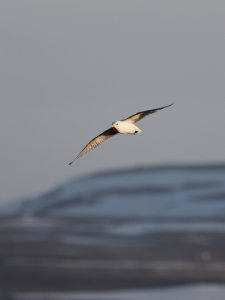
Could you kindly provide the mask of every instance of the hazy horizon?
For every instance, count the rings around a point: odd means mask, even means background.
[[[0,122],[1,152],[1,190],[0,203],[26,196],[41,193],[71,178],[103,170],[174,163],[216,163],[225,162],[225,141],[222,137],[224,126],[225,96],[224,82],[225,76],[225,3],[218,1],[180,1],[176,0],[140,1],[124,0],[116,1],[84,1],[23,0],[19,1],[0,1],[0,34],[1,42],[0,61],[1,65],[0,82],[1,99]],[[137,125],[143,130],[143,134],[138,136],[116,136],[71,166],[67,163],[77,154],[90,139],[111,126],[112,121],[126,117],[139,111],[158,107],[173,103],[172,107],[144,119]]]

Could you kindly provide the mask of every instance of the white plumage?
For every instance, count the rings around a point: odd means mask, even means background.
[[[134,135],[139,134],[143,131],[134,124],[137,122],[147,115],[154,113],[159,110],[163,109],[172,105],[171,103],[170,105],[164,106],[159,108],[143,111],[130,116],[128,118],[118,121],[113,122],[111,128],[103,132],[90,141],[83,149],[69,164],[70,165],[77,159],[89,152],[111,137],[119,133],[122,134],[132,134]]]
[[[142,132],[142,130],[140,129],[134,124],[128,121],[117,121],[113,123],[112,126],[114,128],[119,132],[117,133],[126,134],[138,134]]]

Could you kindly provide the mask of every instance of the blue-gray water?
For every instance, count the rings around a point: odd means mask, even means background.
[[[96,292],[83,292],[61,293],[18,293],[14,295],[13,299],[18,300],[59,300],[100,300],[150,300],[189,300],[191,299],[196,300],[220,300],[224,299],[225,295],[225,286],[221,285],[192,285],[188,286],[167,288],[153,289],[129,290],[110,291]]]

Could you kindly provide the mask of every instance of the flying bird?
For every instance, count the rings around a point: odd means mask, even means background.
[[[143,111],[130,116],[128,118],[113,122],[110,128],[100,134],[91,140],[82,150],[69,164],[70,165],[76,160],[89,152],[95,148],[99,146],[105,141],[110,138],[119,133],[122,134],[130,134],[134,135],[139,134],[143,131],[134,124],[139,121],[146,116],[154,113],[165,108],[172,106],[174,104],[169,104],[171,105],[164,106],[159,108]]]

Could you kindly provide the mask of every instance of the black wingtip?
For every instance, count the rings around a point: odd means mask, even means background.
[[[154,113],[158,111],[169,107],[173,105],[175,103],[171,103],[171,104],[158,108],[152,110],[153,114]]]
[[[164,107],[165,108],[172,106],[174,103],[172,103]]]
[[[175,103],[171,103],[171,104],[164,106],[160,108],[159,107],[159,111],[161,109],[167,108],[173,105]]]
[[[72,165],[73,162],[71,162],[67,165]]]

